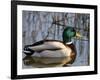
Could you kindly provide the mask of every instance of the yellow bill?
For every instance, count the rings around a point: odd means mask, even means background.
[[[82,34],[81,36],[80,32],[76,32],[76,38],[79,38],[77,39],[82,38]]]

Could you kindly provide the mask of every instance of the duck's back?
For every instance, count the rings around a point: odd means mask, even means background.
[[[43,40],[41,41],[39,41],[31,45],[29,45],[29,48],[35,51],[49,50],[56,50],[66,48],[66,47],[63,43],[63,42],[56,40],[44,40],[46,41]]]

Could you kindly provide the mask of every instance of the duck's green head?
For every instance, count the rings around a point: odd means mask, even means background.
[[[77,33],[76,30],[72,27],[66,27],[63,32],[63,41],[64,43],[71,42],[71,39],[74,37],[81,37],[78,31]]]

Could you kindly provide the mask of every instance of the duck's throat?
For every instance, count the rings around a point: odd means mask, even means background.
[[[68,39],[63,39],[64,43],[68,43],[71,42],[71,38],[66,38]]]

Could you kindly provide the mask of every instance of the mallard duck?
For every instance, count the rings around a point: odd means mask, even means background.
[[[75,46],[71,40],[74,36],[75,38],[75,36],[80,37],[79,33],[77,33],[75,29],[72,27],[66,27],[63,32],[62,38],[63,36],[63,41],[55,40],[42,40],[35,43],[31,45],[26,45],[24,48],[24,53],[29,56],[31,55],[35,57],[40,57],[53,58],[68,57],[68,59],[66,59],[66,63],[68,64],[72,64],[74,61],[76,57],[76,52],[77,54]],[[50,62],[40,61],[46,64],[50,64],[48,63]]]

